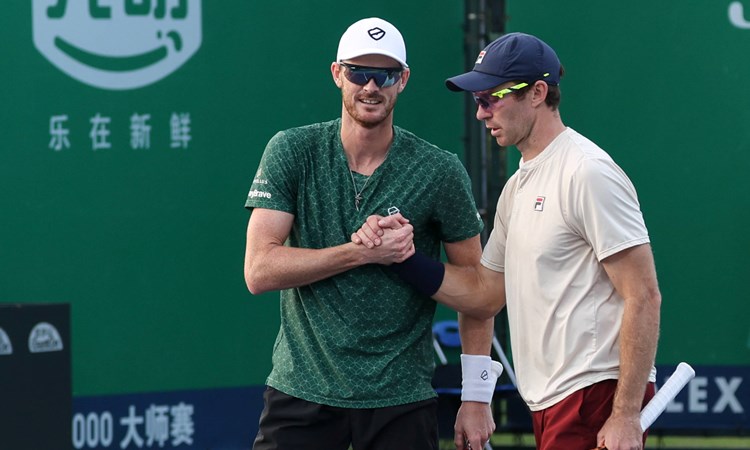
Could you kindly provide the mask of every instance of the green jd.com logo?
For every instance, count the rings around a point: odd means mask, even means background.
[[[183,65],[200,47],[202,38],[201,19],[201,0],[33,0],[33,36],[35,46],[51,63],[70,76],[82,82],[99,88],[117,90],[133,89],[149,85],[169,75]]]

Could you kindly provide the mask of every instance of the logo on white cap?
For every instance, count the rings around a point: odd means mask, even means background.
[[[368,30],[368,35],[373,39],[377,41],[378,40],[382,39],[385,35],[385,31],[378,27]]]

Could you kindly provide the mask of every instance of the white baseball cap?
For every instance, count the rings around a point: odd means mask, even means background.
[[[402,35],[393,25],[382,19],[373,17],[360,20],[351,25],[345,32],[340,39],[337,56],[337,62],[364,55],[375,54],[388,56],[399,62],[404,68],[408,68],[406,61],[406,49]]]

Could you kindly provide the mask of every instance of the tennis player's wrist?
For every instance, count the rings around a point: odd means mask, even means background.
[[[502,373],[503,367],[499,362],[492,360],[489,356],[483,355],[477,355],[461,354],[462,380],[462,391],[461,400],[485,403],[490,403],[494,393],[496,382],[499,377]]]
[[[419,292],[430,297],[434,295],[439,289],[442,284],[445,273],[445,266],[441,263],[417,251],[413,255],[401,263],[395,263],[387,266],[402,279],[410,284]]]

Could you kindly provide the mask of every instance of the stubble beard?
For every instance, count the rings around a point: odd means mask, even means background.
[[[355,98],[344,96],[343,100],[346,111],[353,120],[361,126],[368,129],[373,129],[379,126],[391,116],[396,103],[397,98],[393,97],[389,103],[385,96],[382,96],[363,97],[366,98],[373,98],[381,101],[385,108],[385,112],[382,115],[373,117],[372,114],[362,114],[357,110],[357,106],[359,97]]]

